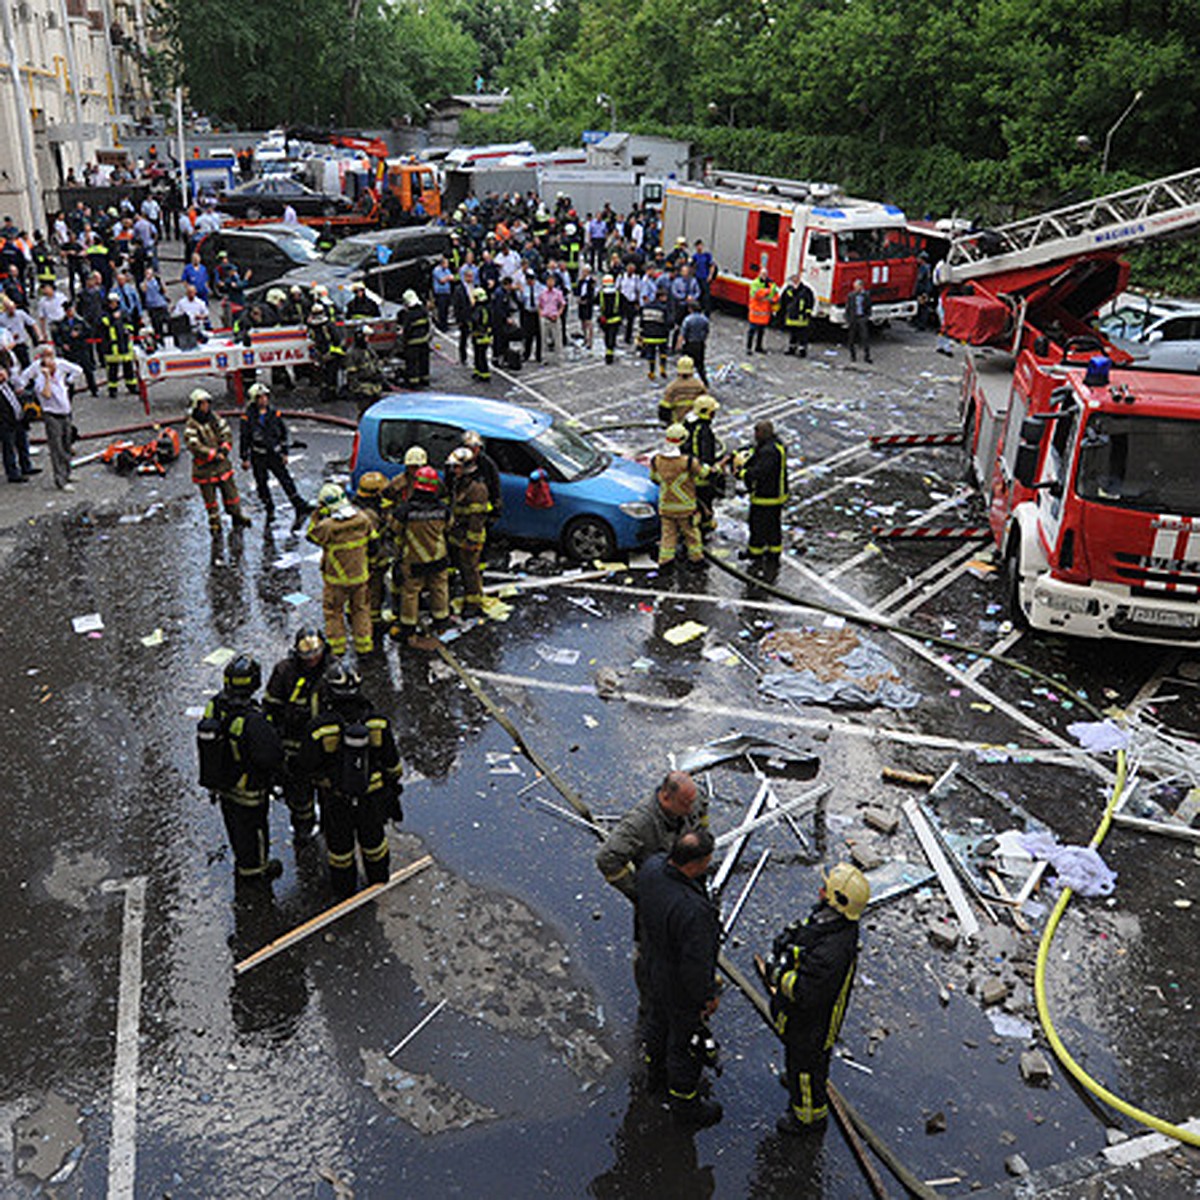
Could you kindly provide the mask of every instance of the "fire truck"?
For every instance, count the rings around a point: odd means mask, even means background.
[[[777,285],[798,272],[817,300],[814,315],[844,325],[844,305],[855,281],[861,279],[873,297],[873,323],[910,317],[916,314],[917,252],[906,228],[905,214],[893,205],[843,196],[836,186],[728,172],[713,178],[711,186],[672,183],[664,191],[663,244],[669,248],[682,236],[690,247],[702,239],[719,267],[711,289],[716,298],[746,306],[750,284],[763,265]]]
[[[976,230],[954,239],[940,272],[945,332],[969,344],[961,395],[963,432],[975,479],[988,503],[990,529],[1002,558],[1009,611],[1015,625],[1089,638],[1112,638],[1181,646],[1200,643],[1200,392],[1195,376],[1151,370],[1105,339],[1086,322],[1124,286],[1129,272],[1120,253],[1150,239],[1200,227],[1200,170],[1192,170],[993,230]]]

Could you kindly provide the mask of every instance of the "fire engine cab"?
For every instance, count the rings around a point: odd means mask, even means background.
[[[1107,637],[1185,646],[1200,642],[1200,410],[1196,376],[1145,369],[1086,324],[1086,319],[1124,286],[1128,273],[1120,249],[1150,238],[1200,225],[1200,171],[1191,171],[995,230],[970,232],[952,245],[941,274],[946,332],[970,343],[962,391],[962,425],[974,475],[988,503],[990,529],[1003,558],[1010,614],[1015,624],[1091,638]]]
[[[905,214],[893,205],[846,197],[832,184],[810,183],[724,172],[709,186],[674,184],[664,189],[663,242],[669,248],[682,236],[690,248],[701,239],[719,267],[711,289],[714,297],[745,306],[750,284],[764,264],[777,286],[798,272],[817,300],[814,315],[844,325],[844,306],[855,281],[861,279],[872,296],[874,323],[910,317],[916,313],[917,252],[907,231]]]

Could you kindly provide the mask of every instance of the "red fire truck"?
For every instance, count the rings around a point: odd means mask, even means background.
[[[843,196],[835,185],[723,172],[713,178],[713,186],[673,184],[664,189],[663,244],[670,249],[681,236],[691,249],[697,239],[703,241],[719,267],[712,289],[714,297],[745,306],[750,282],[765,264],[772,281],[779,285],[798,272],[814,293],[817,317],[844,324],[844,306],[855,280],[861,279],[872,295],[874,323],[910,317],[916,313],[917,251],[907,230],[904,212],[892,205]]]
[[[1015,624],[1080,636],[1190,645],[1200,641],[1200,398],[1195,376],[1149,370],[1097,334],[1086,322],[1126,281],[1129,267],[1118,256],[1131,245],[1200,225],[1200,170],[1194,170],[994,230],[977,231],[954,240],[941,271],[946,332],[970,344],[962,392],[962,429],[976,479],[988,502],[991,531],[1003,558],[1010,613]]]

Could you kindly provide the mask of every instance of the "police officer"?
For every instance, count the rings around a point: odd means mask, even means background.
[[[431,325],[428,310],[414,290],[408,289],[403,294],[402,328],[407,385],[414,388],[428,387],[430,380],[430,351]]]
[[[440,482],[434,468],[426,465],[416,468],[409,496],[394,507],[391,514],[391,523],[397,535],[400,602],[399,622],[390,631],[394,638],[407,633],[409,646],[421,646],[418,632],[421,592],[428,590],[430,613],[436,630],[449,620],[449,561],[446,534],[449,517],[447,506],[439,494]]]
[[[184,442],[193,458],[193,482],[199,486],[212,534],[219,534],[221,529],[218,495],[222,501],[235,529],[250,526],[250,518],[243,513],[230,459],[232,448],[232,433],[226,419],[212,410],[210,393],[198,387],[191,392],[189,413],[184,432]]]
[[[294,509],[297,521],[312,511],[313,506],[301,497],[288,469],[289,442],[287,428],[279,411],[270,404],[270,388],[259,381],[250,387],[248,395],[250,403],[242,414],[240,426],[240,454],[243,470],[252,470],[258,497],[264,507],[268,523],[273,520],[275,510],[269,484],[269,475],[276,478]]]
[[[238,882],[268,883],[283,873],[280,861],[268,858],[268,816],[269,788],[283,768],[283,748],[276,728],[265,717],[254,696],[261,683],[261,665],[247,654],[238,654],[225,668],[223,689],[209,701],[197,730],[201,785],[208,789],[213,800],[219,803],[235,862],[235,877]]]
[[[782,442],[776,438],[772,421],[764,420],[755,424],[755,446],[752,452],[740,452],[736,463],[738,476],[744,483],[750,496],[749,527],[749,546],[743,556],[770,567],[778,566],[782,550],[782,512],[788,491],[786,452]]]
[[[296,632],[292,650],[273,668],[264,693],[264,712],[280,735],[283,749],[283,795],[289,809],[294,840],[298,846],[312,840],[316,819],[314,784],[301,768],[300,755],[310,724],[319,712],[319,686],[331,657],[325,637],[314,627],[303,627]]]
[[[459,446],[452,451],[446,463],[450,474],[451,518],[448,542],[452,559],[461,579],[463,590],[463,617],[481,614],[483,602],[481,560],[486,538],[486,525],[489,507],[487,486],[479,475],[472,452],[467,446]]]
[[[321,710],[310,726],[300,759],[303,770],[315,780],[318,791],[332,887],[338,899],[347,898],[360,888],[355,846],[361,851],[367,884],[386,883],[390,872],[390,849],[384,825],[387,819],[401,820],[401,763],[390,722],[362,694],[359,673],[336,663],[328,668],[320,689]]]
[[[695,1049],[696,1033],[707,1034],[706,1022],[719,1006],[715,972],[720,941],[720,925],[716,907],[707,894],[704,877],[712,861],[714,841],[707,829],[686,832],[676,839],[669,853],[655,853],[639,869],[636,876],[637,920],[648,969],[650,1009],[644,1036],[651,1091],[660,1090],[665,1083],[672,1113],[680,1124],[702,1128],[717,1123],[724,1113],[720,1104],[699,1096],[699,1081],[704,1062]]]
[[[116,399],[118,392],[118,378],[123,373],[127,392],[132,395],[138,394],[134,360],[133,341],[136,331],[131,319],[121,311],[119,294],[111,291],[107,297],[107,310],[99,321],[100,352],[107,369],[107,393],[110,399]]]
[[[323,606],[326,637],[333,654],[340,657],[347,649],[347,613],[356,653],[370,653],[374,647],[368,587],[369,576],[368,547],[371,540],[378,536],[369,517],[349,502],[342,488],[334,483],[326,483],[318,493],[318,509],[310,518],[307,539],[322,548],[321,571],[323,582]]]
[[[870,897],[870,884],[859,869],[843,861],[827,873],[810,916],[786,927],[775,939],[770,960],[766,963],[756,956],[756,964],[771,993],[771,1009],[776,1028],[785,1042],[785,1069],[790,1102],[788,1112],[779,1118],[775,1127],[784,1135],[824,1131],[828,1110],[827,1083],[832,1048],[843,1023],[855,975],[859,942],[859,921]]]

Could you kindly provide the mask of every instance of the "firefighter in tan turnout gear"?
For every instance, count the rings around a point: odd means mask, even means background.
[[[436,629],[449,619],[449,564],[446,530],[449,518],[448,506],[439,498],[440,482],[435,469],[427,465],[416,468],[409,497],[395,505],[390,516],[397,543],[400,602],[399,622],[390,631],[395,638],[406,632],[410,645],[419,646],[418,632],[421,593],[428,590],[431,616]]]
[[[682,450],[689,437],[685,426],[675,423],[667,428],[663,447],[650,462],[650,479],[659,485],[659,510],[661,525],[659,552],[659,565],[671,564],[675,560],[678,544],[682,539],[690,564],[700,564],[704,560],[697,497],[697,485],[708,479],[709,469],[703,462]]]
[[[221,530],[218,496],[222,500],[235,528],[248,527],[252,522],[242,511],[231,458],[233,439],[229,423],[211,408],[211,396],[205,389],[196,388],[190,395],[190,409],[184,432],[184,440],[193,460],[193,482],[199,486],[211,531],[215,534]]]
[[[342,488],[333,482],[323,485],[318,495],[318,509],[311,518],[307,533],[307,539],[322,548],[321,571],[324,584],[323,605],[327,640],[333,655],[341,656],[347,649],[347,613],[355,650],[358,654],[370,653],[374,647],[369,594],[369,566],[368,549],[371,539],[378,536],[370,518],[348,501]]]
[[[463,616],[480,615],[483,602],[481,560],[486,538],[486,525],[489,507],[487,484],[479,477],[474,456],[470,448],[461,446],[452,451],[448,459],[448,469],[452,477],[449,482],[452,500],[451,524],[448,541],[453,562],[459,573],[463,589]]]

